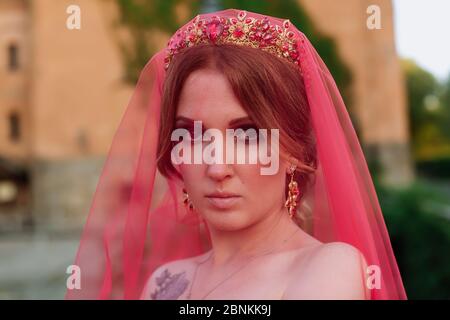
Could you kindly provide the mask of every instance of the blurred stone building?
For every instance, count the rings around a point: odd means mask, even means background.
[[[118,10],[115,0],[0,0],[0,231],[21,230],[27,227],[43,230],[78,230],[85,220],[105,156],[132,90],[123,80],[124,68],[117,38],[125,36],[112,27],[117,22]],[[352,94],[364,148],[380,161],[387,182],[399,184],[407,183],[412,177],[408,148],[407,119],[404,88],[394,41],[391,0],[348,0],[344,2],[329,0],[298,0],[321,32],[334,38],[338,46],[338,52],[353,74]],[[380,5],[382,30],[369,30],[366,25],[367,7],[372,4]],[[66,26],[67,6],[77,4],[81,9],[81,30],[69,30]],[[164,34],[157,45],[162,48],[168,36]]]

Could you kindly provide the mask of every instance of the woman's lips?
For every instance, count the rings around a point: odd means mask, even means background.
[[[228,209],[232,207],[239,201],[241,197],[239,196],[206,196],[206,197],[210,203],[210,204],[219,209]]]

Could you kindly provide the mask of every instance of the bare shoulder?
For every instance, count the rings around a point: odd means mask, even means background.
[[[192,272],[195,267],[197,261],[205,255],[200,255],[194,257],[172,261],[164,264],[155,269],[147,281],[141,295],[141,299],[146,300],[176,300],[185,292],[189,285]]]
[[[363,265],[365,261],[363,254],[355,247],[347,243],[341,242],[332,242],[330,243],[325,243],[317,247],[315,255],[312,261],[321,263],[325,261],[341,266],[343,265],[351,267],[359,267]]]
[[[367,266],[364,256],[358,249],[351,245],[343,242],[331,242],[314,246],[292,274],[293,278],[285,292],[284,299],[365,299],[369,296],[365,283],[365,277]]]

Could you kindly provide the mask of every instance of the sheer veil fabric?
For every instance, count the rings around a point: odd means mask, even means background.
[[[165,48],[154,55],[142,70],[138,82],[114,137],[100,176],[74,262],[81,269],[81,289],[67,289],[66,299],[138,299],[148,278],[156,268],[168,262],[202,254],[212,248],[207,228],[199,217],[184,208],[182,192],[178,183],[159,174],[156,164],[158,135],[162,91],[166,73],[165,65],[167,52]],[[290,23],[289,29],[297,40],[300,55],[298,67],[303,76],[317,144],[318,164],[314,179],[314,184],[303,197],[300,208],[308,233],[323,242],[345,242],[360,250],[369,265],[379,269],[381,277],[380,287],[370,290],[370,299],[407,299],[368,167],[344,103],[332,76],[324,63],[305,35]],[[233,19],[239,15],[239,10],[230,9],[201,15],[204,19],[216,16]],[[247,16],[259,19],[266,17],[272,25],[283,25],[284,19],[247,12]],[[174,35],[173,40],[193,23],[193,18]]]

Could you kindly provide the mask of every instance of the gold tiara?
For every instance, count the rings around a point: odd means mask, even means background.
[[[177,32],[169,41],[167,47],[167,53],[165,59],[165,69],[167,69],[174,56],[185,48],[194,46],[202,43],[225,44],[234,44],[258,48],[276,55],[298,65],[300,56],[298,48],[298,42],[293,31],[289,30],[291,24],[289,20],[284,20],[281,26],[277,24],[272,24],[266,16],[260,19],[252,17],[247,17],[247,11],[240,11],[236,17],[227,18],[215,16],[208,18],[202,19],[197,15],[193,22],[183,29]]]

